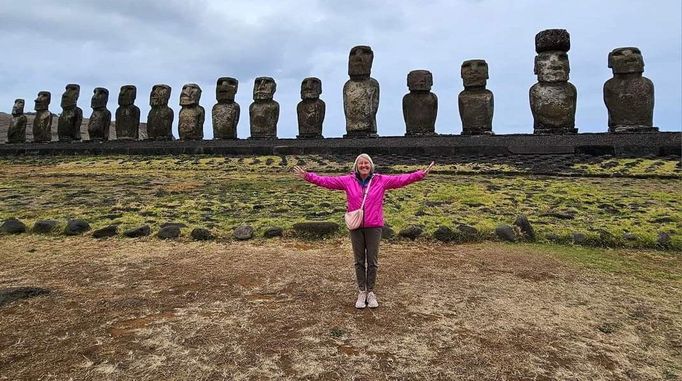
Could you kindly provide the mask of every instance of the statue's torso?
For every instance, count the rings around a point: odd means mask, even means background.
[[[459,110],[462,123],[463,134],[469,134],[488,133],[492,132],[492,121],[494,109],[494,102],[493,93],[485,88],[481,90],[465,90],[460,93],[458,98]]]
[[[204,108],[200,106],[195,106],[191,107],[183,107],[179,114],[179,126],[178,124],[180,139],[199,140],[203,138],[203,126],[205,115]]]
[[[123,139],[127,138],[138,139],[139,135],[140,109],[134,105],[129,105],[127,106],[120,106],[116,111],[116,131],[117,139]]]
[[[249,109],[250,113],[250,119],[251,137],[276,137],[276,129],[279,116],[279,104],[273,100],[262,102],[255,102],[251,104]]]
[[[379,85],[377,81],[371,77],[367,79],[358,81],[352,80],[347,81],[343,88],[344,109],[346,120],[346,128],[348,132],[358,131],[359,132],[367,132],[376,133],[377,129],[376,122],[376,115],[378,110],[379,98]]]
[[[547,130],[567,131],[573,129],[575,125],[575,116],[577,96],[577,92],[574,86],[570,82],[550,83],[544,83],[540,82],[532,86],[530,92],[530,100],[531,108],[534,118],[534,127],[536,131],[548,132]]]
[[[231,103],[218,103],[213,106],[212,113],[212,120],[213,124],[214,138],[225,139],[237,139],[237,129],[240,113],[240,106],[235,102]]]
[[[435,123],[437,115],[438,100],[435,94],[429,92],[425,93],[412,92],[407,94],[403,97],[403,112],[407,131],[407,135],[418,134],[435,134]]]
[[[608,125],[612,129],[619,126],[653,126],[654,90],[653,83],[648,79],[644,77],[625,79],[615,77],[608,80],[604,86],[604,99],[609,115]]]

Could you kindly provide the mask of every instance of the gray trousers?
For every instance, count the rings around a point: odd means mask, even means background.
[[[377,276],[378,262],[379,244],[382,233],[382,228],[362,228],[350,231],[350,235],[355,261],[356,278],[359,290],[373,291]]]

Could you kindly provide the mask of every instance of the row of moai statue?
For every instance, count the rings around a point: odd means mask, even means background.
[[[570,66],[567,53],[570,48],[570,34],[564,29],[550,29],[538,33],[535,38],[536,57],[533,70],[539,81],[530,88],[529,95],[535,134],[564,134],[577,133],[575,122],[577,90],[569,81]],[[653,127],[654,87],[650,80],[642,76],[644,64],[640,50],[632,47],[614,49],[608,56],[608,65],[614,76],[603,85],[604,101],[608,110],[608,132],[654,132],[659,129]],[[351,49],[348,62],[349,79],[342,88],[347,137],[378,137],[376,119],[379,103],[380,83],[370,76],[374,54],[369,46],[357,46]],[[457,96],[463,135],[492,135],[494,100],[493,93],[487,89],[488,66],[485,60],[478,59],[464,61],[461,68],[464,90]],[[432,74],[426,70],[414,70],[407,75],[408,94],[403,97],[403,110],[407,136],[435,136],[435,124],[438,108],[438,98],[430,91],[433,84]],[[280,107],[273,98],[277,85],[272,77],[255,78],[252,103],[249,108],[251,139],[276,139]],[[216,81],[216,104],[212,111],[214,139],[236,139],[240,108],[234,99],[238,89],[238,79],[223,76]],[[322,126],[325,114],[325,104],[320,98],[322,87],[320,79],[312,77],[303,80],[301,87],[301,101],[297,106],[299,138],[322,138]],[[195,84],[185,84],[180,95],[179,136],[181,140],[203,140],[204,108],[199,105],[202,90]],[[147,128],[148,138],[155,140],[172,140],[173,111],[168,105],[172,88],[166,85],[155,85],[151,92]],[[134,105],[136,94],[135,85],[121,86],[116,113],[116,139],[138,140],[139,136],[140,109]],[[63,111],[58,120],[58,136],[60,141],[79,141],[82,111],[77,105],[80,89],[78,85],[68,84],[60,102]],[[107,88],[94,88],[91,104],[93,111],[88,124],[88,133],[91,140],[108,140],[112,113],[106,108],[109,94]],[[42,90],[35,101],[36,116],[33,125],[34,142],[47,142],[51,140],[52,115],[48,109],[50,93]],[[18,98],[13,109],[13,120],[7,136],[10,143],[25,141],[26,118],[23,114],[24,101]]]

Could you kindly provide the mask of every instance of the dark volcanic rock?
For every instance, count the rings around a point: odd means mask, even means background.
[[[573,243],[576,244],[583,244],[587,241],[587,237],[585,234],[577,232],[574,232],[572,235]]]
[[[382,239],[392,239],[395,235],[395,231],[389,226],[391,225],[386,224],[382,229]]]
[[[151,231],[151,229],[149,225],[143,225],[143,226],[136,228],[131,229],[124,231],[123,235],[130,238],[135,238],[142,237],[150,235]]]
[[[519,215],[513,224],[519,227],[525,239],[532,241],[534,241],[536,237],[534,230],[528,219],[525,215]]]
[[[283,228],[279,227],[271,227],[267,229],[266,229],[263,236],[266,238],[282,237],[283,233]]]
[[[420,236],[424,230],[420,227],[415,225],[410,225],[404,229],[400,230],[398,234],[400,237],[407,238],[413,240]]]
[[[457,228],[461,233],[462,234],[464,239],[471,240],[478,238],[480,235],[479,231],[474,227],[469,225],[463,224],[459,224]]]
[[[51,290],[42,288],[30,287],[20,287],[16,288],[12,288],[4,289],[0,290],[0,308],[4,305],[12,302],[17,300],[35,297],[37,296],[49,294]]]
[[[40,221],[36,221],[32,229],[33,233],[45,234],[48,233],[52,232],[57,226],[57,221],[51,220],[38,220]]]
[[[92,233],[93,238],[104,238],[116,236],[118,233],[118,226],[116,225],[110,225],[103,228],[96,230]]]
[[[88,222],[80,219],[72,219],[68,221],[64,231],[64,235],[78,235],[90,230],[90,226]]]
[[[444,226],[440,226],[433,234],[433,237],[438,240],[444,242],[450,242],[455,240],[456,236],[454,232],[449,228]]]
[[[187,225],[183,223],[171,222],[167,222],[160,225],[161,230],[162,229],[167,227],[174,226],[179,228],[183,228],[187,227]]]
[[[173,239],[179,237],[181,232],[180,227],[179,225],[171,224],[160,228],[159,232],[157,233],[157,237],[161,239]]]
[[[234,230],[233,235],[235,239],[240,240],[248,240],[252,238],[253,237],[254,229],[249,225],[242,225],[240,226]]]
[[[658,235],[657,240],[657,245],[664,248],[669,248],[671,245],[671,238],[669,234],[664,232],[660,232]]]
[[[333,234],[338,232],[340,226],[336,223],[332,222],[303,222],[301,223],[297,223],[293,225],[293,228],[296,233],[301,236],[313,238],[319,238]]]
[[[495,234],[501,239],[505,241],[511,242],[515,242],[517,240],[516,235],[513,228],[511,226],[507,225],[498,225],[495,230]]]
[[[212,234],[208,229],[202,228],[196,228],[194,229],[193,229],[190,235],[191,235],[192,239],[197,240],[205,241],[207,240],[211,240],[214,238]]]
[[[26,232],[27,228],[25,224],[19,220],[15,218],[11,218],[4,221],[0,227],[0,232],[10,234],[20,234]]]

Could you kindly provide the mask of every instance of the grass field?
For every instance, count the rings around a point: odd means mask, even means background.
[[[161,241],[154,238],[94,240],[86,237],[62,238],[26,235],[0,239],[0,288],[6,293],[11,287],[30,286],[50,290],[48,294],[0,305],[0,380],[104,380],[324,379],[603,380],[676,380],[682,376],[682,262],[679,254],[667,252],[579,248],[538,244],[487,243],[448,245],[426,242],[383,243],[377,289],[379,309],[355,310],[355,294],[349,241],[343,238],[310,242],[280,238],[258,242],[219,242]]]

